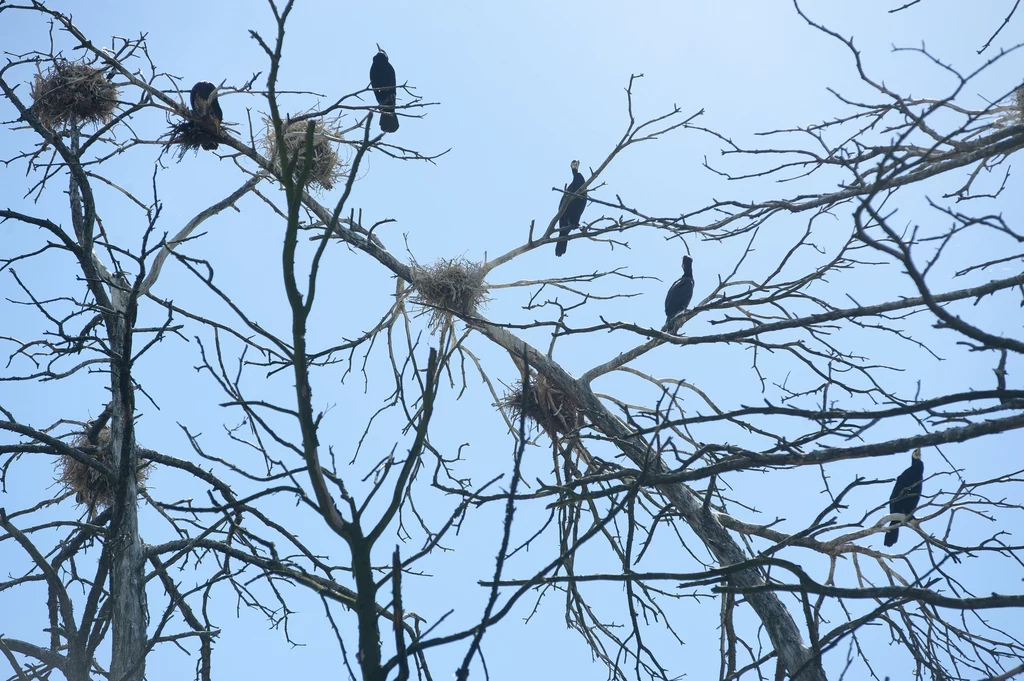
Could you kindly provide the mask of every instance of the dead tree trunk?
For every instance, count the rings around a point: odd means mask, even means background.
[[[79,128],[72,122],[70,140],[70,197],[72,220],[81,253],[80,262],[98,308],[104,319],[108,339],[111,399],[111,455],[116,478],[111,509],[112,517],[104,548],[104,561],[109,564],[112,644],[110,681],[142,681],[145,670],[146,631],[148,616],[144,577],[144,556],[139,532],[137,507],[139,455],[134,443],[134,393],[132,377],[132,337],[136,314],[137,293],[122,274],[107,272],[94,253],[95,210],[86,177],[79,163]]]
[[[145,669],[146,628],[148,620],[144,579],[144,557],[138,523],[138,451],[134,444],[134,395],[131,376],[132,327],[134,322],[135,300],[130,290],[114,290],[111,298],[114,306],[108,326],[113,356],[111,360],[111,386],[113,399],[111,447],[113,464],[117,479],[110,533],[107,540],[106,550],[110,559],[112,615],[112,653],[110,679],[118,681],[142,681]]]

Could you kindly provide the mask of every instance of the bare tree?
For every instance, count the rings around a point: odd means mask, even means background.
[[[62,13],[37,2],[0,5],[0,17],[27,14],[57,29],[49,47],[7,59],[0,85],[13,115],[6,134],[21,147],[5,165],[25,168],[24,208],[0,210],[5,232],[31,234],[0,247],[10,306],[33,311],[32,336],[6,331],[0,483],[28,470],[31,501],[0,510],[1,593],[36,593],[47,627],[5,620],[0,645],[15,678],[142,679],[150,652],[164,643],[197,653],[196,679],[222,677],[214,651],[219,628],[206,605],[228,595],[290,636],[293,597],[319,601],[350,679],[379,680],[448,675],[439,665],[457,650],[456,678],[486,675],[485,643],[509,614],[531,617],[548,593],[564,599],[564,618],[614,679],[677,679],[686,620],[719,628],[719,678],[887,678],[878,653],[888,639],[923,677],[1006,680],[1024,671],[1024,646],[1014,629],[1024,592],[994,593],[992,575],[1020,570],[1022,551],[1006,528],[1020,520],[1020,464],[1005,456],[995,476],[981,477],[962,458],[960,443],[980,441],[992,450],[1011,446],[1024,421],[1024,392],[1011,379],[1020,371],[1023,237],[1009,157],[1024,146],[1024,88],[1005,82],[975,108],[976,84],[1016,56],[1017,45],[985,56],[1004,28],[995,27],[975,71],[960,73],[921,47],[914,50],[957,80],[951,91],[915,98],[893,91],[865,67],[853,41],[794,8],[809,26],[844,45],[869,101],[833,92],[849,113],[839,119],[764,133],[773,146],[747,146],[703,123],[704,111],[675,108],[647,119],[636,116],[639,75],[627,83],[625,131],[587,175],[585,226],[562,238],[557,212],[522,229],[524,241],[498,257],[417,262],[357,202],[356,180],[371,154],[396,162],[433,162],[439,154],[402,147],[399,136],[376,133],[377,108],[367,86],[323,97],[302,115],[285,115],[285,97],[314,95],[284,89],[280,76],[292,3],[269,1],[276,33],[250,32],[266,56],[266,73],[217,91],[250,100],[258,117],[210,133],[184,101],[190,85],[159,69],[158,46],[119,37],[105,50]],[[647,277],[634,273],[644,254],[624,255],[622,268],[502,283],[504,267],[566,238],[622,248],[663,241],[695,255],[698,284],[694,305],[665,327],[612,316]],[[767,201],[724,199],[656,216],[622,198],[603,179],[629,148],[684,134],[722,144],[724,166],[704,165],[738,190],[766,178],[782,180]],[[224,437],[214,441],[180,420],[180,439],[154,446],[136,440],[139,399],[155,405],[163,389],[142,384],[143,366],[169,345],[175,371],[196,367],[216,395],[196,397],[223,410]],[[277,227],[265,248],[279,255],[283,323],[268,322],[259,305],[243,302],[246,282],[205,249],[199,228],[215,226],[230,208]],[[166,231],[159,182],[169,165],[214,142],[231,190],[183,224]],[[395,289],[369,330],[346,325],[340,337],[317,326],[332,311],[326,264],[341,257],[379,275],[369,287]],[[494,552],[466,592],[483,593],[479,609],[456,608],[430,622],[416,612],[439,600],[429,577],[447,550],[474,557]],[[494,405],[487,447],[507,456],[474,468],[450,435],[481,400]],[[21,417],[20,395],[42,390],[103,392],[55,424]],[[918,447],[926,450],[923,495],[913,517],[887,513],[892,480]],[[911,357],[918,367],[962,362],[991,369],[982,382],[954,376],[941,383],[904,378]],[[614,349],[576,377],[563,367],[582,342]],[[143,197],[124,188],[122,158],[152,173],[152,195]],[[469,546],[457,535],[468,518],[493,523],[494,546]],[[404,83],[396,113],[416,119],[432,105]],[[522,301],[520,317],[491,318],[485,303],[498,294]],[[889,477],[866,475],[856,462],[897,454]],[[39,478],[37,461],[57,461],[62,489],[57,495]],[[720,245],[729,260],[703,269],[696,246]],[[172,296],[161,284],[172,267],[195,285]],[[904,527],[898,552],[877,547],[892,520]],[[105,223],[104,217],[127,206],[136,219],[134,232]],[[373,409],[332,409],[339,389],[352,404],[380,397]],[[766,483],[787,492],[760,499],[749,488]],[[159,473],[176,481],[165,489],[146,482]],[[751,520],[767,504],[774,521]],[[59,261],[49,282],[39,274]]]

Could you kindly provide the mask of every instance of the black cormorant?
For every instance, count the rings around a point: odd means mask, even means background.
[[[692,270],[692,258],[685,255],[682,261],[683,276],[673,283],[668,292],[665,299],[665,306],[666,322],[663,330],[669,330],[674,318],[681,313],[688,307],[693,295],[694,281]]]
[[[395,70],[389,62],[387,54],[378,44],[378,53],[374,56],[370,72],[370,82],[381,110],[379,124],[381,130],[388,133],[396,132],[399,127],[399,120],[395,113],[396,95],[396,77]]]
[[[197,126],[204,132],[215,137],[219,137],[223,114],[218,101],[217,87],[213,83],[206,81],[200,81],[193,86],[190,95],[191,108]],[[212,150],[218,147],[217,141],[213,139],[204,139],[201,145],[203,149]]]
[[[905,516],[904,520],[909,519],[919,503],[923,476],[923,463],[921,459],[921,451],[918,447],[913,453],[911,465],[900,474],[896,480],[889,502],[890,513],[899,513]],[[900,521],[892,520],[889,526],[895,528],[887,531],[884,540],[884,545],[888,547],[893,546],[898,539]]]
[[[585,182],[585,178],[579,172],[579,160],[572,160],[571,165],[573,179],[565,188],[567,193],[563,194],[560,203],[559,236],[564,240],[557,242],[555,254],[560,257],[566,252],[567,244],[566,238],[572,229],[578,227],[587,201],[587,191],[577,193]]]

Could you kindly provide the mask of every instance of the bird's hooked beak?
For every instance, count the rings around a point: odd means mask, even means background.
[[[919,448],[915,449],[912,455],[912,459],[916,460],[921,459],[921,450],[922,449]]]
[[[379,53],[381,53],[385,54],[386,57],[387,55],[387,53],[380,47],[379,43],[375,43],[377,47]]]

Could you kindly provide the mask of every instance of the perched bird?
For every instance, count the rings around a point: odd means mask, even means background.
[[[689,256],[684,256],[682,262],[683,276],[673,283],[668,292],[665,299],[665,307],[666,321],[663,331],[668,331],[671,327],[674,318],[687,309],[692,298],[694,286],[692,267],[693,259]]]
[[[587,191],[578,192],[585,182],[585,178],[579,172],[579,160],[572,160],[571,165],[573,180],[565,187],[566,193],[562,195],[559,208],[560,214],[559,222],[560,226],[559,236],[563,239],[567,237],[572,229],[579,227],[580,219],[585,208],[587,200]],[[567,250],[567,240],[557,242],[555,254],[560,258]]]
[[[206,81],[200,81],[193,86],[190,96],[191,109],[196,123],[200,130],[214,137],[219,137],[223,114],[218,101],[217,88],[213,83]],[[204,139],[201,145],[203,149],[212,150],[217,148],[219,143],[214,139]]]
[[[890,513],[898,513],[903,514],[907,520],[919,504],[923,475],[923,463],[921,459],[921,451],[919,447],[913,451],[911,465],[898,476],[891,494],[889,505]],[[895,528],[887,531],[884,540],[884,545],[888,547],[893,546],[898,539],[900,521],[892,520],[889,526]]]
[[[399,120],[395,113],[396,95],[396,76],[394,68],[389,62],[388,55],[378,44],[378,53],[374,56],[370,70],[370,82],[381,111],[379,122],[380,129],[384,132],[391,133],[396,132],[399,127]]]

